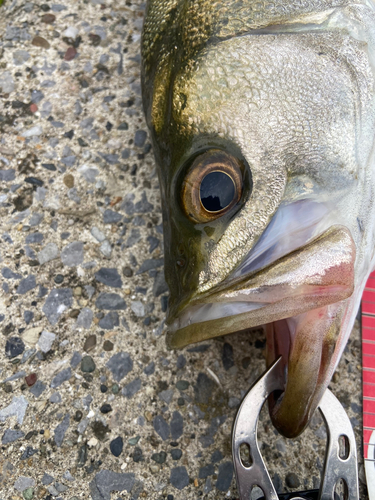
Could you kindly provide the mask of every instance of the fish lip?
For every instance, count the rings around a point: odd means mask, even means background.
[[[166,322],[167,326],[167,342],[170,348],[180,348],[192,343],[259,326],[275,321],[291,317],[297,314],[343,300],[352,294],[354,287],[354,275],[355,245],[352,237],[348,229],[342,226],[332,226],[304,247],[295,250],[271,263],[270,265],[247,276],[227,282],[223,282],[212,290],[199,295],[190,300],[177,314],[169,315]],[[181,318],[195,308],[220,302],[224,307],[226,299],[230,302],[240,288],[247,284],[251,285],[247,292],[253,293],[256,302],[260,302],[259,298],[267,291],[267,277],[276,269],[297,256],[306,255],[314,258],[317,249],[326,242],[330,243],[333,254],[344,249],[347,253],[345,272],[346,279],[340,283],[340,264],[336,271],[338,284],[328,283],[306,288],[306,292],[297,296],[285,296],[278,300],[263,301],[262,307],[252,307],[250,311],[239,314],[230,315],[206,321],[194,322],[185,326],[181,326]],[[331,272],[335,276],[335,269],[328,262],[323,269],[319,270],[320,274]],[[275,287],[282,288],[285,284],[281,283]],[[202,331],[197,333],[200,324]],[[293,305],[293,301],[301,303]]]

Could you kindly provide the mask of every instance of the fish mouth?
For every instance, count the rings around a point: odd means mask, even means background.
[[[355,243],[348,229],[339,225],[331,227],[308,244],[284,256],[252,275],[235,279],[213,293],[205,294],[190,302],[170,325],[167,332],[167,342],[171,348],[180,348],[192,343],[260,326],[266,324],[267,352],[267,363],[271,364],[277,357],[282,356],[286,383],[284,392],[278,397],[269,398],[270,414],[276,428],[286,437],[294,437],[301,433],[307,424],[330,380],[337,361],[335,353],[339,350],[340,333],[348,301],[354,290]]]

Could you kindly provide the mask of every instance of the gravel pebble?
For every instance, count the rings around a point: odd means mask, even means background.
[[[38,346],[42,352],[46,353],[50,351],[54,342],[56,338],[55,334],[46,330],[43,330],[41,334],[37,343]]]
[[[135,484],[135,475],[132,473],[118,473],[107,470],[101,470],[90,483],[90,491],[92,500],[111,500],[111,491],[121,492],[124,491],[130,492]]]
[[[81,365],[81,371],[85,373],[91,373],[95,371],[96,367],[95,363],[92,357],[90,356],[85,356],[82,358]]]
[[[185,488],[185,487],[189,485],[189,477],[186,469],[184,466],[180,466],[171,469],[170,480],[170,482],[176,489],[181,490]]]
[[[89,308],[83,308],[80,312],[77,318],[76,325],[74,325],[78,328],[80,328],[89,329],[92,323],[94,314],[93,315],[93,311]]]
[[[55,428],[54,433],[54,439],[57,446],[59,447],[61,446],[65,436],[66,432],[68,429],[70,422],[70,417],[69,413],[66,413],[61,423]]]
[[[116,288],[121,288],[122,286],[122,281],[120,276],[116,268],[100,268],[99,271],[95,273],[95,279],[105,285]]]
[[[47,318],[52,325],[55,325],[58,321],[61,315],[67,308],[71,307],[73,300],[73,296],[71,288],[62,288],[60,289],[53,289],[48,296],[44,305],[42,309]]]
[[[99,322],[99,327],[107,330],[111,330],[117,326],[119,326],[119,316],[117,312],[115,311],[111,311],[102,318]]]
[[[126,310],[126,304],[123,298],[119,295],[115,293],[101,293],[98,297],[96,301],[96,307],[101,310]]]
[[[2,444],[5,445],[15,441],[24,437],[25,433],[20,430],[18,430],[6,429],[2,437]]]
[[[14,396],[11,403],[6,407],[0,410],[0,421],[3,422],[9,417],[16,416],[18,425],[22,425],[28,405],[29,404],[27,400],[24,396],[19,396],[21,397]]]
[[[62,249],[61,254],[61,259],[64,265],[69,267],[73,267],[78,265],[82,263],[84,259],[83,243],[78,241],[74,241]]]
[[[169,425],[161,415],[157,415],[153,420],[153,426],[155,430],[159,435],[162,439],[163,441],[167,440],[170,436],[170,427]]]
[[[141,380],[140,378],[136,378],[136,379],[125,385],[122,390],[122,395],[129,399],[135,395],[141,388]]]
[[[218,476],[216,484],[216,488],[220,491],[224,491],[223,492],[228,490],[231,484],[233,476],[233,466],[232,462],[227,461],[222,464],[219,465]]]
[[[38,259],[40,264],[42,265],[53,260],[58,258],[59,256],[59,250],[56,244],[54,243],[49,243],[36,255],[38,255]]]
[[[36,284],[36,279],[34,275],[29,275],[29,276],[21,280],[17,289],[16,293],[19,294],[23,295],[34,289],[37,285]]]
[[[53,388],[57,388],[61,386],[62,384],[70,379],[72,375],[71,368],[69,367],[65,369],[64,369],[55,375],[52,380],[50,386]]]
[[[25,348],[25,345],[23,341],[20,337],[12,337],[6,340],[5,351],[6,356],[12,359],[12,358],[16,357],[21,354],[22,354]]]
[[[123,440],[121,436],[116,437],[118,438],[113,439],[110,443],[110,450],[112,454],[116,457],[120,456],[121,452],[122,454],[123,446]]]
[[[32,477],[19,476],[15,482],[14,487],[18,492],[22,493],[25,489],[34,487],[35,485],[35,481]]]

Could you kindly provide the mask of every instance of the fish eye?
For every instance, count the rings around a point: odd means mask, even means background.
[[[185,212],[189,218],[195,222],[202,223],[214,220],[222,216],[234,207],[241,199],[243,187],[243,170],[238,159],[231,155],[221,150],[210,150],[195,158],[187,173],[183,182],[182,191],[182,204]]]

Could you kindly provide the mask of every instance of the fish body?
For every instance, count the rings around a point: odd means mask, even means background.
[[[148,0],[142,43],[142,80],[145,115],[152,137],[161,187],[165,244],[165,276],[170,289],[167,340],[172,348],[265,324],[269,365],[279,355],[283,356],[286,384],[284,395],[270,403],[273,424],[286,436],[296,436],[305,428],[334,372],[353,325],[367,277],[374,266],[375,218],[374,196],[375,184],[374,153],[375,121],[375,7],[372,1],[320,0],[268,1]]]

